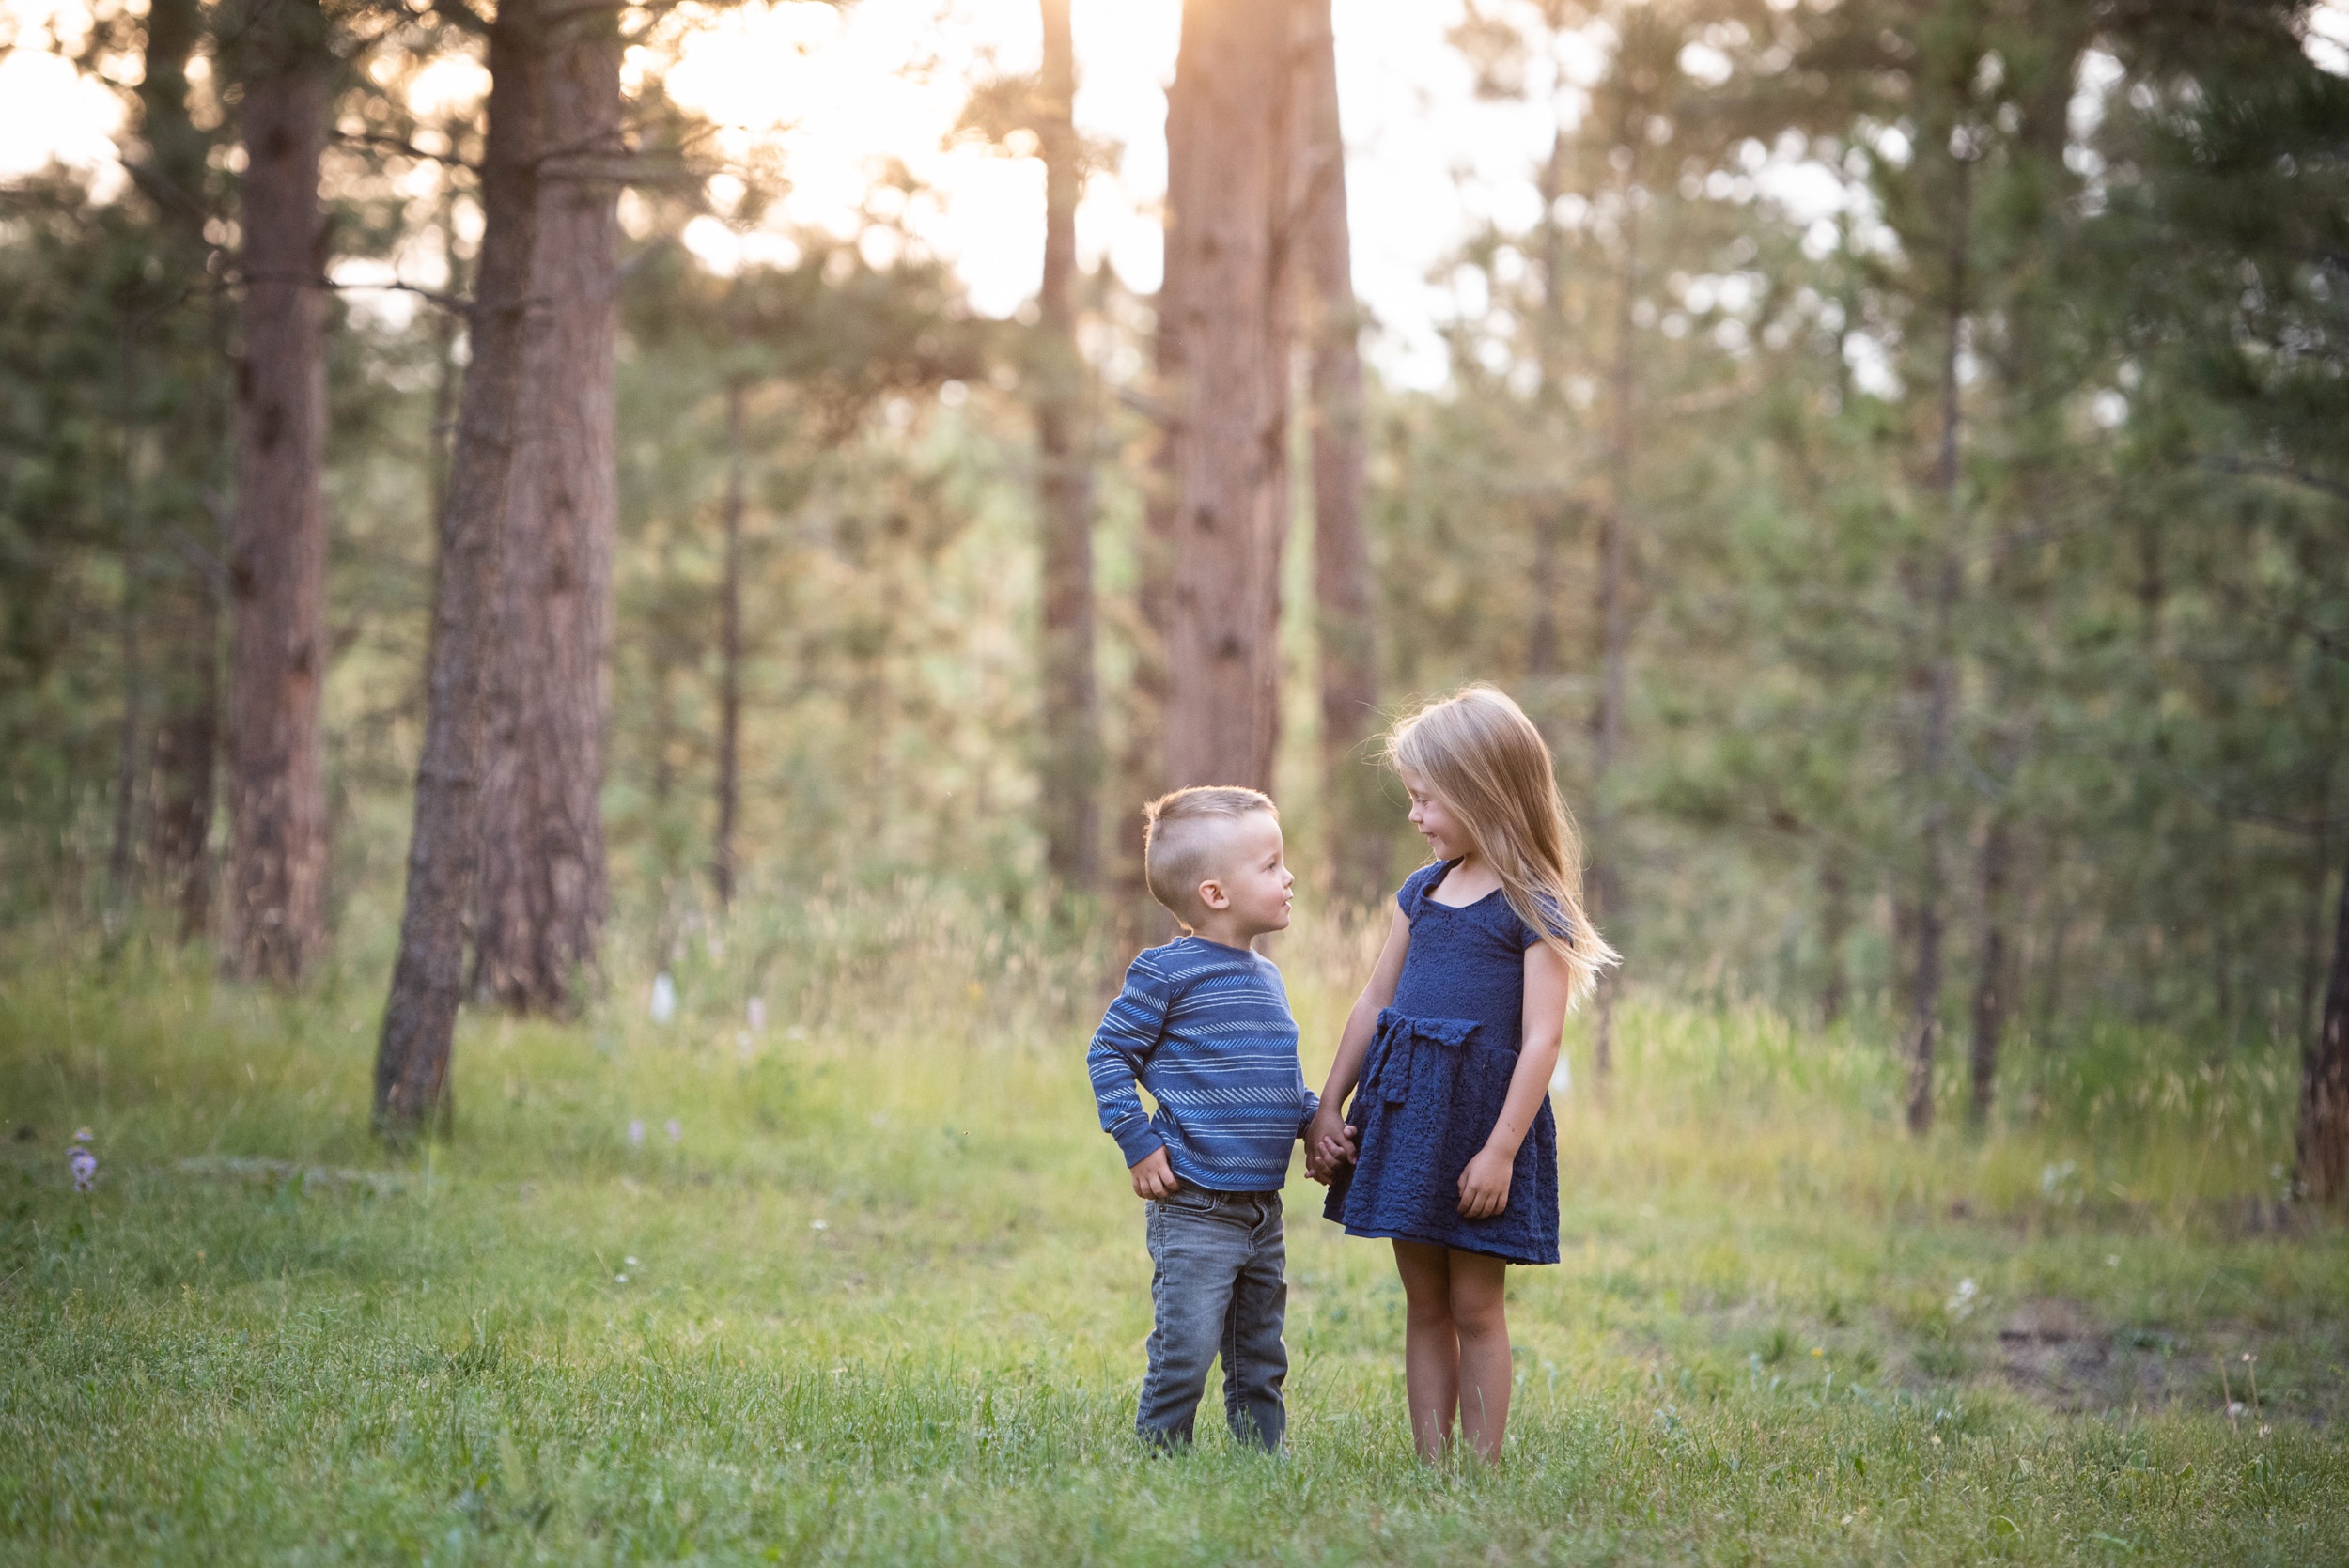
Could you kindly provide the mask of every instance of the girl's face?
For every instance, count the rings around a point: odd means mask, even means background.
[[[1473,851],[1473,842],[1442,800],[1433,793],[1423,777],[1408,768],[1399,771],[1410,799],[1409,821],[1428,842],[1439,860],[1462,859]]]

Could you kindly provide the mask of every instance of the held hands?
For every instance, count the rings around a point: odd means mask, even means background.
[[[1352,1163],[1357,1156],[1355,1141],[1357,1128],[1345,1123],[1337,1110],[1326,1102],[1307,1125],[1304,1133],[1308,1174],[1318,1183],[1329,1184],[1342,1165]]]
[[[1170,1196],[1179,1189],[1179,1182],[1173,1172],[1165,1148],[1161,1146],[1129,1169],[1133,1190],[1137,1197],[1148,1200],[1161,1199]]]
[[[1504,1154],[1488,1144],[1470,1160],[1458,1180],[1459,1212],[1465,1219],[1477,1219],[1500,1214],[1507,1205],[1514,1166],[1513,1154]]]

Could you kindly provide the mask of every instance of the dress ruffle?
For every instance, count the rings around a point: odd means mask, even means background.
[[[1517,1061],[1516,1050],[1489,1043],[1487,1025],[1469,1019],[1413,1017],[1391,1007],[1382,1011],[1346,1120],[1357,1129],[1358,1162],[1333,1178],[1324,1212],[1352,1235],[1412,1240],[1531,1264],[1559,1261],[1555,1120],[1546,1097],[1515,1157],[1508,1204],[1501,1214],[1473,1221],[1459,1214],[1457,1185],[1461,1172],[1486,1143],[1503,1109]]]

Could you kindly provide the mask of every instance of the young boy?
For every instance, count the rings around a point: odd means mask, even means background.
[[[1302,1077],[1295,1023],[1277,968],[1250,949],[1254,937],[1288,927],[1292,886],[1274,802],[1251,788],[1202,787],[1174,791],[1146,807],[1145,874],[1152,895],[1176,917],[1185,934],[1137,956],[1093,1041],[1086,1060],[1103,1126],[1121,1146],[1136,1195],[1145,1200],[1154,1317],[1136,1428],[1145,1442],[1173,1449],[1189,1445],[1211,1359],[1222,1355],[1227,1421],[1237,1440],[1271,1451],[1282,1447],[1285,1426],[1284,1254],[1281,1196],[1292,1146],[1318,1106]],[[1136,1081],[1158,1101],[1155,1116],[1143,1114]]]

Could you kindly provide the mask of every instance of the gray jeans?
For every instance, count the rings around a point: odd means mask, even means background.
[[[1153,1265],[1154,1327],[1147,1343],[1148,1366],[1139,1405],[1136,1429],[1145,1441],[1169,1447],[1188,1446],[1212,1359],[1222,1358],[1227,1423],[1239,1442],[1278,1451],[1286,1430],[1282,1390],[1288,1366],[1282,1335],[1286,1296],[1282,1203],[1280,1193],[1218,1193],[1186,1186],[1170,1198],[1147,1203],[1146,1240]]]

